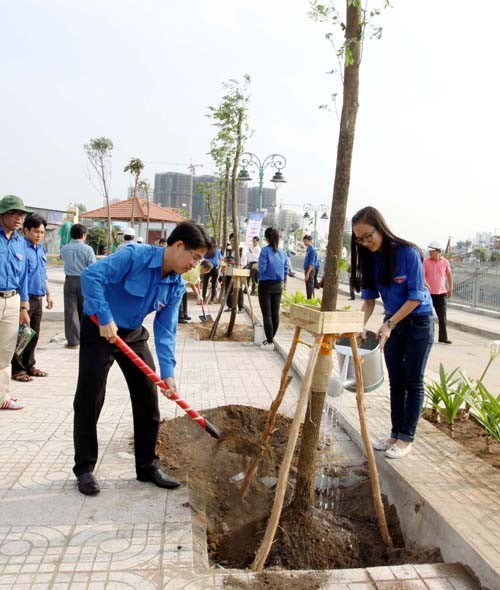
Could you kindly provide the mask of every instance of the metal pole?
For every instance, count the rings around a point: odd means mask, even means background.
[[[262,210],[263,202],[263,183],[264,169],[263,167],[259,167],[259,212],[263,211]]]

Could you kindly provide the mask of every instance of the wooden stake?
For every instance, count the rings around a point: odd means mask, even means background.
[[[304,411],[310,392],[312,379],[320,348],[323,341],[323,336],[319,336],[316,340],[310,352],[308,364],[304,377],[295,413],[290,430],[289,438],[281,466],[278,479],[272,510],[264,536],[250,569],[253,571],[261,572],[269,553],[280,520],[288,479],[289,472],[299,432],[301,422]]]
[[[353,360],[356,378],[356,398],[359,416],[362,437],[368,462],[370,479],[374,504],[380,531],[383,541],[389,548],[393,549],[393,543],[388,528],[385,513],[381,496],[378,473],[373,450],[371,444],[367,425],[364,401],[364,387],[361,363],[356,340],[356,334],[352,333],[349,336],[353,356]]]
[[[227,289],[226,289],[217,315],[211,330],[209,337],[210,340],[214,340],[216,335],[217,330],[221,315],[222,315],[227,299],[232,287],[232,278],[229,284]]]
[[[266,425],[260,440],[260,446],[258,451],[252,460],[245,475],[242,485],[241,496],[245,498],[255,475],[258,465],[263,456],[274,427],[277,413],[282,401],[287,388],[293,378],[288,374],[291,367],[298,343],[298,340],[302,329],[298,325],[295,329],[293,340],[282,372],[281,379],[280,388],[276,397],[271,405]]]

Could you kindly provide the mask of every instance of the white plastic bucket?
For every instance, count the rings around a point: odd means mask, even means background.
[[[364,387],[364,391],[368,392],[376,390],[384,382],[383,363],[382,355],[378,341],[374,332],[368,331],[366,340],[360,343],[358,350],[362,363],[362,371]],[[352,392],[356,392],[356,378],[350,342],[348,338],[343,338],[338,341],[335,346],[341,379],[344,384],[345,389]]]
[[[254,344],[257,345],[262,345],[262,344],[266,339],[266,337],[263,324],[262,322],[256,322],[254,326]]]

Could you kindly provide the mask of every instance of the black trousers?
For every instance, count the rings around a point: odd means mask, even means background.
[[[446,319],[447,313],[447,293],[441,294],[432,294],[431,296],[438,320],[439,329],[438,340],[443,341],[448,339],[447,330],[447,323]]]
[[[281,281],[261,281],[259,283],[258,297],[263,319],[264,329],[267,342],[272,343],[279,326],[280,303],[283,289],[283,285]]]
[[[258,262],[252,262],[246,265],[246,267],[244,267],[251,271],[250,272],[251,294],[255,294],[256,289],[259,282]]]
[[[74,434],[75,464],[73,470],[76,475],[93,471],[98,457],[97,423],[105,400],[107,375],[115,359],[122,370],[128,386],[132,406],[134,429],[134,446],[136,470],[138,475],[159,466],[159,458],[155,451],[160,419],[156,386],[113,344],[108,343],[99,333],[99,328],[85,314],[82,320],[79,359],[79,373],[74,402]],[[149,332],[142,326],[134,330],[119,329],[118,333],[140,358],[154,370],[154,360],[147,343]]]
[[[81,290],[81,281],[80,276],[67,276],[63,287],[64,301],[64,315],[65,335],[68,345],[72,346],[76,346],[80,344],[80,325],[83,314],[83,298]]]
[[[238,294],[238,308],[241,312],[243,309],[243,286],[240,281],[240,288]],[[230,291],[227,300],[227,306],[232,309],[233,305],[233,286]],[[229,284],[233,276],[224,276],[225,284],[225,288],[227,292]]]
[[[188,317],[188,300],[187,291],[185,291],[181,301],[181,303],[179,307],[178,318],[181,319]]]
[[[43,313],[43,297],[30,295],[29,298],[30,309],[29,313],[30,321],[30,326],[35,332],[35,334],[24,350],[21,356],[14,354],[11,362],[12,368],[12,376],[24,373],[28,373],[34,368],[36,363],[35,356],[35,351],[39,338],[40,327]]]
[[[211,301],[215,301],[217,298],[217,280],[219,269],[214,267],[211,271],[203,275],[202,276],[202,296],[204,301],[206,298],[208,287],[209,281],[211,284]]]
[[[310,272],[309,279],[305,281],[306,291],[306,299],[310,299],[314,297],[314,291],[316,283],[316,269],[312,268],[314,269]]]

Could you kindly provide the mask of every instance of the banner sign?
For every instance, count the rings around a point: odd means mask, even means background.
[[[250,213],[250,214],[247,226],[246,239],[246,244],[249,246],[253,246],[252,239],[255,236],[260,236],[260,232],[263,218],[265,213],[262,211],[260,212],[254,212]]]

